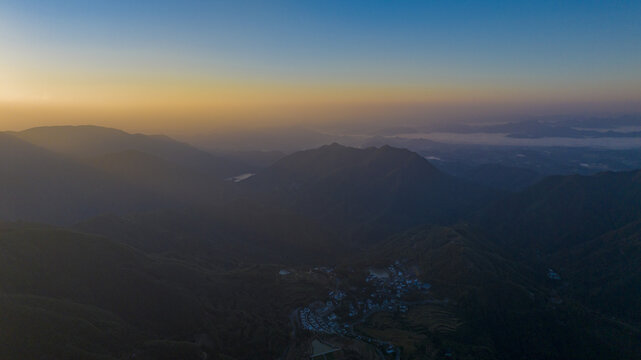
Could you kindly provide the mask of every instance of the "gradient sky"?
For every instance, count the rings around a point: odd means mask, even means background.
[[[535,115],[563,111],[605,112],[612,113],[641,111],[641,1],[533,1],[529,2],[467,1],[187,1],[136,0],[54,1],[0,0],[0,129],[20,129],[36,125],[68,123],[94,123],[140,130],[210,129],[226,125],[370,118],[397,120],[405,116],[429,121],[458,110],[460,118],[483,111],[488,114],[509,112]]]

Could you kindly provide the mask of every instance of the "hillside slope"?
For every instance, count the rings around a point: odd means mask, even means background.
[[[213,176],[192,169],[137,150],[128,150],[120,152],[107,154],[86,159],[83,162],[102,172],[122,181],[153,192],[163,199],[185,205],[206,204],[220,202],[231,197],[234,189],[230,183]]]
[[[192,262],[147,255],[130,247],[104,238],[43,225],[19,223],[0,223],[0,304],[4,310],[0,314],[0,358],[9,360],[30,358],[63,359],[201,359],[204,351],[213,359],[255,359],[257,354],[270,358],[276,358],[287,345],[289,326],[288,314],[295,308],[322,294],[310,284],[282,283],[277,276],[279,267],[270,265],[237,267],[228,271],[215,271]]]
[[[334,230],[342,236],[362,241],[378,239],[402,229],[428,222],[447,222],[476,207],[492,192],[484,188],[459,181],[439,171],[418,154],[405,150],[389,147],[358,149],[332,144],[317,149],[299,152],[286,157],[243,183],[245,187],[272,201],[294,209]]]
[[[415,318],[403,321],[387,321],[384,326],[378,325],[379,331],[392,334],[396,331],[410,338],[423,337],[427,339],[419,349],[447,346],[451,352],[462,358],[507,359],[614,359],[634,357],[641,349],[641,332],[639,326],[629,321],[622,321],[595,310],[594,304],[615,304],[618,298],[628,311],[635,311],[636,299],[622,300],[620,296],[627,291],[633,296],[639,292],[630,288],[638,275],[628,275],[620,280],[629,287],[602,286],[612,279],[611,272],[603,278],[592,277],[593,282],[582,289],[609,296],[609,302],[602,298],[593,297],[591,302],[559,287],[556,283],[546,278],[546,271],[517,260],[506,251],[466,226],[449,227],[425,226],[395,235],[374,248],[366,257],[374,265],[381,265],[397,259],[415,271],[420,279],[431,284],[430,295],[438,300],[439,312],[461,320],[460,326],[447,333],[426,330],[441,324],[439,319],[431,317]],[[438,358],[415,352],[408,358]],[[630,270],[630,262],[620,266]]]
[[[85,126],[63,126],[39,127],[13,133],[18,138],[54,152],[78,158],[91,157],[130,150],[134,150],[150,154],[189,168],[193,171],[199,171],[221,179],[246,172],[246,166],[240,163],[221,158],[182,142],[177,141],[166,136],[156,135],[132,134],[116,129],[87,125]]]
[[[479,224],[488,229],[498,239],[517,248],[551,251],[569,247],[592,239],[607,232],[621,227],[641,217],[641,170],[628,172],[607,172],[589,176],[572,175],[568,176],[552,176],[518,193],[506,197],[487,208],[480,217]]]
[[[158,198],[149,190],[137,187],[119,180],[93,168],[35,146],[7,134],[0,134],[0,196],[3,200],[0,204],[0,220],[25,220],[55,223],[70,223],[103,213],[140,211],[169,205]]]

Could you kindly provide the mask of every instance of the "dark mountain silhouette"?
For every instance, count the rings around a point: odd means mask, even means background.
[[[569,283],[570,290],[578,299],[603,312],[623,319],[627,319],[638,325],[641,323],[641,261],[641,218],[613,231],[607,233],[568,249],[564,249],[550,257],[548,263],[560,272]]]
[[[202,359],[205,351],[210,357],[228,359],[254,359],[257,352],[271,358],[277,357],[286,345],[288,337],[288,312],[322,294],[310,285],[278,282],[276,266],[240,267],[227,271],[216,271],[198,264],[146,255],[128,246],[103,238],[42,225],[1,223],[0,228],[0,303],[3,310],[0,316],[0,358],[6,359],[48,358],[61,359]]]
[[[169,335],[188,334],[201,327],[204,305],[189,291],[187,283],[176,283],[179,278],[205,281],[205,276],[178,264],[154,260],[128,247],[103,239],[45,226],[26,224],[3,224],[0,228],[2,302],[14,312],[2,316],[0,323],[4,335],[0,342],[0,353],[3,358],[37,357],[44,353],[53,357],[98,359],[100,355],[113,357],[121,351],[131,352],[138,341],[145,339],[162,339]]]
[[[641,171],[607,172],[589,176],[572,175],[568,176],[552,176],[520,192],[503,199],[484,211],[481,222],[493,232],[498,238],[517,247],[535,249],[547,251],[571,246],[594,238],[600,235],[623,226],[641,217]]]
[[[641,344],[638,340],[638,326],[592,310],[574,299],[586,300],[572,290],[563,290],[545,277],[545,270],[517,260],[510,252],[478,234],[476,229],[466,226],[445,227],[437,226],[422,226],[390,237],[373,248],[365,257],[371,265],[383,266],[393,259],[401,259],[421,280],[432,284],[431,296],[449,300],[440,304],[439,311],[459,320],[466,335],[460,338],[454,333],[432,345],[437,346],[445,341],[462,357],[495,359],[520,358],[524,352],[533,358],[560,359],[575,358],[579,359],[626,358],[641,350]],[[609,272],[582,290],[596,292],[607,291],[610,302],[599,300],[595,303],[608,304],[624,304],[627,312],[637,312],[638,299],[626,297],[638,294],[638,289],[630,289],[639,275],[627,275],[621,280],[628,288],[612,286],[600,287],[609,281],[616,272]],[[408,337],[426,332],[417,329],[433,324],[429,319],[413,319],[413,326],[390,323],[378,328],[393,332],[394,325]],[[632,261],[618,267],[630,269]],[[582,288],[585,283],[576,283],[577,287]],[[483,333],[483,338],[471,335]],[[421,354],[407,354],[409,358]],[[472,342],[477,348],[468,348]]]
[[[530,169],[507,166],[499,164],[484,164],[463,172],[463,173],[457,176],[467,181],[499,190],[516,191],[521,190],[541,180],[542,176],[536,172]]]
[[[85,232],[103,235],[118,242],[122,242],[149,253],[175,254],[179,256],[196,257],[218,263],[282,263],[289,264],[320,263],[333,261],[342,248],[332,248],[329,233],[312,220],[286,209],[258,204],[250,200],[240,199],[215,206],[156,211],[120,216],[109,215],[96,217],[77,224],[75,228]]]
[[[219,203],[224,198],[230,196],[233,190],[230,184],[219,178],[163,159],[156,156],[135,150],[129,150],[121,152],[112,153],[91,158],[84,161],[93,167],[122,181],[154,192],[164,199],[174,201],[184,205]]]
[[[9,220],[27,220],[57,223],[69,223],[107,212],[131,212],[164,206],[168,204],[155,197],[150,190],[132,186],[95,169],[53,153],[7,134],[0,134],[0,168],[2,175],[0,179],[0,195],[2,199],[0,203],[0,219]]]
[[[547,178],[525,190],[499,201],[484,211],[478,226],[497,240],[506,251],[512,251],[521,262],[528,264],[542,273],[551,268],[560,274],[562,280],[556,286],[559,293],[583,304],[597,312],[638,327],[641,322],[638,299],[641,268],[641,246],[639,242],[641,231],[641,171],[625,172],[607,172],[589,176],[556,176]]]
[[[481,286],[504,281],[515,287],[514,292],[521,292],[520,298],[527,299],[529,291],[539,291],[536,276],[531,270],[513,261],[510,255],[494,244],[480,236],[470,226],[460,225],[449,227],[430,225],[432,226],[420,226],[392,236],[373,247],[367,255],[369,261],[375,260],[383,264],[390,258],[402,259],[416,265],[419,276],[423,280],[438,287],[450,298],[468,295],[468,291],[478,291]]]
[[[95,126],[55,126],[51,127],[38,127],[15,133],[14,136],[54,152],[78,158],[83,158],[131,150],[135,150],[159,157],[185,167],[223,179],[227,177],[237,175],[246,171],[247,166],[218,157],[189,145],[161,135],[130,134],[120,130]]]
[[[394,265],[429,285],[405,294],[409,309],[375,313],[352,324],[356,332],[388,341],[402,349],[401,358],[448,358],[516,359],[527,358],[564,359],[634,358],[641,350],[641,171],[547,177],[529,186],[539,174],[509,162],[487,163],[487,159],[448,175],[414,152],[387,146],[358,149],[334,144],[283,156],[279,153],[244,153],[236,157],[255,159],[256,175],[237,183],[225,180],[222,174],[237,175],[244,167],[167,138],[129,134],[111,129],[92,127],[36,128],[22,133],[0,133],[0,219],[20,222],[0,222],[0,353],[1,359],[210,359],[298,358],[295,350],[319,335],[295,326],[294,310],[325,302],[338,288],[350,294],[350,301],[384,298],[400,299],[394,292],[412,282],[395,282],[396,289],[383,289],[366,280],[370,269]],[[377,352],[349,337],[323,334],[342,344],[346,359]],[[351,310],[344,302],[335,310],[344,322]],[[23,221],[71,224],[73,230]],[[465,157],[474,155],[472,148],[465,148]]]
[[[362,240],[369,238],[379,238],[398,230],[423,223],[448,221],[456,216],[472,209],[491,193],[482,187],[464,183],[441,172],[416,153],[387,146],[376,148],[359,149],[333,144],[316,149],[298,152],[282,159],[243,183],[246,187],[256,191],[271,200],[292,208],[316,220],[341,232]]]

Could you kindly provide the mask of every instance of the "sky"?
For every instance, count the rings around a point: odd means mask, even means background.
[[[641,112],[641,1],[330,1],[207,1],[121,0],[64,1],[0,0],[0,130],[15,130],[41,125],[90,123],[134,130],[196,132],[231,126],[342,121],[375,121],[379,122],[430,121],[563,113],[608,114]]]

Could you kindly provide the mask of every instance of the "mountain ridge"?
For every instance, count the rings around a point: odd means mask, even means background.
[[[493,191],[480,186],[465,183],[439,171],[423,157],[410,151],[386,146],[361,149],[343,146],[336,143],[315,149],[302,151],[286,157],[240,184],[270,201],[275,201],[344,231],[363,240],[370,236],[379,239],[404,227],[410,227],[425,222],[442,222],[453,218],[455,213],[471,210]]]
[[[14,136],[41,147],[61,154],[78,158],[83,158],[130,150],[136,150],[151,154],[196,170],[205,172],[223,179],[244,172],[246,165],[235,163],[164,135],[157,135],[131,134],[121,130],[91,125],[80,125],[78,126],[60,126],[38,127],[12,133]]]

